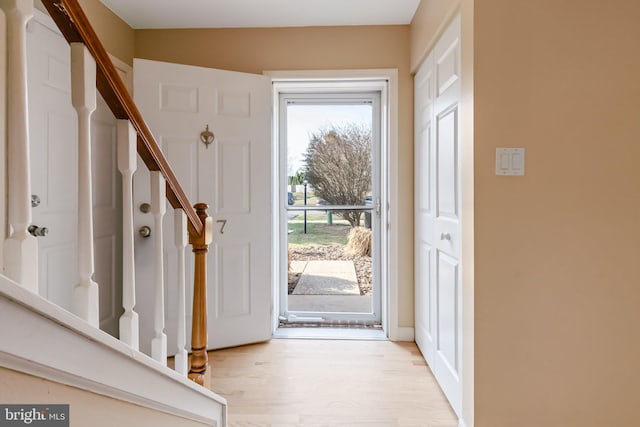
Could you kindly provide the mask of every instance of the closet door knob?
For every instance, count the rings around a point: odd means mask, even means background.
[[[141,237],[146,238],[150,237],[151,233],[151,231],[150,227],[145,225],[146,226],[142,226],[139,230],[139,233]]]
[[[47,236],[48,232],[48,228],[44,227],[40,227],[36,225],[30,225],[28,228],[28,232],[35,237],[42,237]]]

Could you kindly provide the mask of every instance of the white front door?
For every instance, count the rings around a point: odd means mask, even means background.
[[[77,265],[77,117],[71,104],[70,87],[70,47],[48,15],[36,10],[34,18],[28,25],[27,41],[28,59],[29,121],[32,192],[40,201],[33,209],[33,224],[48,229],[48,235],[38,237],[39,263],[39,294],[67,310],[72,310],[72,290],[79,280]],[[97,108],[92,117],[92,168],[94,227],[95,281],[99,284],[100,328],[113,335],[118,336],[118,320],[122,311],[121,284],[119,214],[120,199],[116,160],[116,120],[99,95]]]
[[[415,80],[415,175],[416,237],[415,260],[416,294],[415,323],[416,341],[454,410],[460,415],[462,394],[461,379],[461,225],[460,160],[460,21],[458,16],[442,36],[417,74]]]
[[[203,202],[209,205],[208,213],[214,220],[214,238],[208,253],[208,349],[220,348],[267,340],[271,337],[271,307],[272,301],[271,264],[271,178],[271,80],[263,76],[145,60],[135,60],[134,67],[135,100],[191,202]],[[165,277],[169,354],[174,352],[175,332],[169,326],[176,313],[177,278],[173,230],[173,211],[169,209],[164,221]],[[150,313],[151,292],[153,288],[144,274],[137,274],[138,302],[142,316]],[[139,167],[135,179],[136,200],[140,203],[148,200],[148,175],[144,167]],[[138,271],[144,272],[142,264],[151,260],[152,246],[142,239],[137,239],[136,264]],[[188,260],[187,296],[189,317],[187,324],[191,324],[190,311],[193,285],[192,256]],[[215,134],[215,141],[207,147],[199,137],[206,127]],[[136,213],[136,225],[150,225],[151,217]],[[141,328],[141,347],[151,337],[150,332]]]

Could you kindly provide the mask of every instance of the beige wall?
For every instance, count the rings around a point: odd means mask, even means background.
[[[399,72],[399,177],[400,230],[394,231],[398,233],[399,245],[399,326],[413,327],[413,206],[412,202],[413,180],[413,150],[412,146],[413,112],[412,78],[409,69],[409,26],[404,26],[338,27],[308,28],[192,30],[136,30],[135,57],[253,73],[261,73],[267,70],[316,70],[341,69],[397,68]]]
[[[134,47],[134,30],[98,0],[79,0],[79,2],[97,34],[108,52],[130,65],[133,63]],[[46,12],[40,1],[36,1],[35,6],[42,11]]]
[[[115,426],[158,427],[201,427],[207,424],[184,419],[100,395],[0,367],[0,403],[5,404],[70,404],[70,427],[111,427]]]
[[[637,262],[640,251],[640,57],[635,53],[640,35],[640,2],[621,0],[614,4],[579,0],[526,2],[509,0],[462,1],[471,4],[473,11],[474,132],[475,240],[475,427],[552,427],[639,426],[640,340],[640,293]],[[526,151],[526,177],[498,177],[494,175],[496,147],[524,147]],[[412,27],[412,64],[421,60],[422,50],[430,39],[416,40],[416,35],[430,32]],[[437,34],[438,24],[432,24],[430,30]]]
[[[421,0],[420,4],[412,20],[410,29],[411,33],[410,45],[411,61],[411,68],[414,73],[427,56],[442,32],[453,15],[459,8],[461,0]]]
[[[640,2],[628,0],[609,3],[582,0],[544,1],[482,0],[475,3],[475,42],[476,322],[476,426],[640,426],[640,368],[640,287],[638,261],[640,254],[640,57],[636,52],[640,35]],[[494,173],[495,147],[526,147],[526,176],[521,178],[496,177]]]
[[[96,32],[101,39],[108,52],[130,65],[133,63],[134,51],[134,30],[107,8],[98,0],[80,0],[80,4],[84,9],[92,24]]]

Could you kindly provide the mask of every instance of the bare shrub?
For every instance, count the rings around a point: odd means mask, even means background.
[[[371,129],[353,123],[340,127],[335,126],[323,129],[312,135],[305,156],[306,178],[313,188],[316,196],[326,201],[331,205],[361,205],[371,190]],[[362,211],[344,211],[340,214],[354,227],[359,226]]]
[[[372,246],[372,230],[364,227],[355,227],[350,230],[348,237],[347,250],[354,256],[371,256]]]

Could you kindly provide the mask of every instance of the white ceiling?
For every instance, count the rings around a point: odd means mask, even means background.
[[[100,0],[108,7],[135,29],[150,28],[221,28],[264,27],[320,26],[363,25],[389,25],[410,23],[420,0],[178,0]]]

